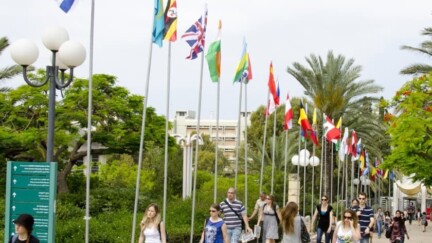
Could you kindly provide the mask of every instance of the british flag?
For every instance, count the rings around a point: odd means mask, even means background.
[[[205,36],[207,21],[207,14],[208,12],[206,7],[204,17],[204,24],[202,20],[202,15],[195,23],[195,24],[190,27],[182,36],[186,41],[191,48],[190,53],[186,58],[187,59],[193,60],[193,59],[197,58],[198,54],[204,50],[205,42]]]

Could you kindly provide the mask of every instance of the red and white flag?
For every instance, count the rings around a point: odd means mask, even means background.
[[[323,126],[324,128],[324,132],[326,139],[330,142],[335,139],[339,139],[341,135],[341,131],[337,128],[335,126],[332,121],[327,115],[323,114],[324,118],[324,122]]]
[[[291,129],[292,127],[293,112],[292,109],[290,102],[289,94],[287,94],[285,109],[285,114],[284,129],[287,130]]]

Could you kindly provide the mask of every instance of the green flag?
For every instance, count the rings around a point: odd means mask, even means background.
[[[208,65],[211,78],[212,82],[218,82],[220,81],[221,61],[221,45],[220,34],[221,26],[221,22],[219,19],[218,36],[217,40],[210,44],[206,57],[206,58]]]

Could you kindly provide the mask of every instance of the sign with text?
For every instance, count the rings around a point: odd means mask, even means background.
[[[57,182],[57,163],[53,162],[7,162],[7,169],[6,192],[5,225],[5,235],[4,242],[8,242],[10,237],[15,233],[15,228],[13,222],[20,214],[29,214],[33,216],[35,221],[33,233],[42,243],[50,243],[54,242],[55,232],[54,228],[55,222],[55,205]]]

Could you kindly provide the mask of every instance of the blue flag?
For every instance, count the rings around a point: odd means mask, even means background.
[[[155,8],[154,23],[152,35],[153,37],[153,43],[157,44],[160,47],[162,47],[165,25],[164,16],[163,1],[161,0],[155,0]]]
[[[75,0],[62,0],[60,4],[60,8],[66,13],[70,10],[73,5]]]

